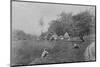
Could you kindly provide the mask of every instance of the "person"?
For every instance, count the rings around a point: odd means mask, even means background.
[[[79,48],[79,44],[76,44],[75,42],[74,47],[75,48]]]
[[[64,34],[64,38],[70,40],[69,34],[67,32]]]
[[[50,39],[51,40],[57,40],[58,37],[57,34],[53,34]]]
[[[61,34],[59,37],[60,40],[63,40],[64,38]]]
[[[42,53],[41,58],[45,58],[48,54],[48,51],[46,49],[45,47]]]
[[[84,56],[86,61],[95,60],[95,42],[92,42],[86,49],[84,53]]]
[[[47,36],[46,39],[49,40],[50,40],[53,34],[51,31]]]

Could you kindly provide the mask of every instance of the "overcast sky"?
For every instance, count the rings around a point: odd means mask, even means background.
[[[17,29],[22,30],[27,33],[39,35],[41,34],[41,29],[42,29],[39,25],[39,23],[38,23],[41,17],[43,17],[43,20],[45,24],[43,30],[43,31],[47,31],[48,27],[48,23],[52,20],[57,18],[57,14],[58,15],[63,11],[67,13],[73,12],[74,13],[78,13],[86,10],[90,10],[94,11],[95,8],[90,6],[83,6],[67,5],[51,4],[41,3],[37,3],[21,2],[12,2],[12,27],[13,29]]]

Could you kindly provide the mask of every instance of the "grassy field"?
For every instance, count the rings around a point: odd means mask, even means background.
[[[26,40],[12,41],[12,52],[11,54],[12,58],[11,56],[12,65],[27,64],[37,64],[48,63],[52,63],[67,62],[73,62],[80,61],[84,61],[84,55],[83,55],[86,48],[89,44],[95,40],[95,36],[93,35],[89,36],[84,37],[85,41],[86,42],[80,42],[82,41],[78,40],[80,38],[75,37],[77,38],[72,38],[71,41],[67,41],[66,39],[62,40],[54,41],[44,41],[30,40]],[[49,53],[47,57],[43,59],[40,58],[42,52],[44,48],[47,48]],[[75,43],[79,44],[79,47],[81,48],[75,49],[73,45]]]

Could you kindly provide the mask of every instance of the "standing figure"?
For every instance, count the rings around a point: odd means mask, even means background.
[[[69,34],[67,32],[64,34],[64,38],[70,40]]]
[[[86,49],[84,55],[86,61],[90,61],[95,60],[95,42],[91,43]]]

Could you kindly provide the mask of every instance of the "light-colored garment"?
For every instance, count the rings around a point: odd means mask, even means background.
[[[67,32],[64,34],[64,38],[68,39],[69,41],[70,38],[68,33]]]
[[[74,48],[80,48],[79,44],[75,44],[77,43],[73,44]]]
[[[59,37],[60,40],[63,40],[64,38],[61,34]]]
[[[79,44],[74,44],[74,47],[79,46]]]
[[[58,36],[55,34],[53,35],[52,35],[50,39],[54,38],[52,39],[57,40]]]
[[[41,57],[43,58],[47,56],[48,53],[45,49],[42,53]]]
[[[89,45],[86,49],[84,54],[85,58],[86,61],[95,60],[95,42],[93,42],[93,43]]]

